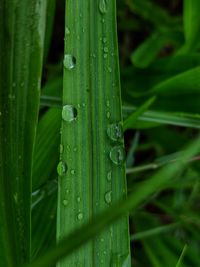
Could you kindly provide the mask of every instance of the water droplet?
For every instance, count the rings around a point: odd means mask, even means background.
[[[112,178],[112,172],[110,170],[107,174],[107,178],[108,182],[111,182]]]
[[[111,73],[112,72],[112,68],[110,67],[108,67],[108,71]]]
[[[69,70],[70,70],[74,68],[76,64],[76,58],[73,56],[69,54],[65,54],[64,59],[64,67]]]
[[[105,48],[103,49],[105,53],[108,53],[108,48],[107,47],[103,47]]]
[[[77,147],[74,147],[73,151],[76,152],[77,152]]]
[[[63,205],[66,206],[68,205],[68,202],[65,198],[63,201]]]
[[[82,103],[82,106],[85,107],[87,105],[84,103]]]
[[[66,172],[67,171],[67,167],[65,163],[62,161],[61,161],[58,163],[57,170],[59,176],[63,176]]]
[[[75,170],[73,169],[69,172],[73,175],[75,174]]]
[[[65,34],[68,35],[70,34],[70,31],[68,27],[66,27],[65,30]]]
[[[112,191],[108,191],[107,193],[106,191],[104,198],[106,203],[109,204],[112,202]]]
[[[107,58],[107,54],[105,52],[104,57],[105,60]]]
[[[106,115],[109,120],[110,117],[110,112],[108,111]]]
[[[62,117],[64,121],[70,122],[75,120],[77,116],[77,109],[71,105],[65,105],[62,110]]]
[[[110,101],[108,99],[106,102],[106,106],[109,107],[110,107]]]
[[[116,141],[120,141],[118,140],[122,139],[123,135],[123,131],[122,126],[120,123],[113,123],[115,124],[110,124],[107,129],[107,133],[111,140]]]
[[[99,9],[102,14],[105,14],[107,11],[107,0],[99,0]]]
[[[102,39],[103,43],[106,43],[107,42],[107,38],[105,37]]]
[[[77,216],[78,220],[82,220],[83,218],[83,213],[80,212],[80,214],[79,212]]]
[[[77,197],[77,202],[80,203],[81,199],[80,197]]]
[[[113,163],[117,165],[119,165],[123,163],[125,159],[125,155],[124,148],[121,146],[116,146],[112,148],[110,152],[110,158]]]

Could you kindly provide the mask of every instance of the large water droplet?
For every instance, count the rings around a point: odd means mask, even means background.
[[[82,220],[83,218],[83,213],[80,212],[80,214],[79,212],[77,216],[78,220]]]
[[[119,165],[123,163],[125,159],[125,155],[124,148],[121,146],[116,146],[112,148],[110,152],[110,158],[113,163],[117,165]]]
[[[62,161],[60,161],[57,166],[57,171],[59,176],[63,176],[66,172],[67,171],[67,167],[65,163]]]
[[[108,191],[107,193],[106,191],[104,198],[106,203],[109,204],[112,202],[112,191]]]
[[[71,105],[65,105],[62,110],[62,117],[64,121],[70,122],[75,120],[77,116],[77,109]]]
[[[123,135],[123,131],[122,126],[120,123],[113,123],[115,124],[110,124],[107,129],[107,133],[110,139],[114,141],[120,141],[118,140],[122,139]]]
[[[73,56],[69,54],[65,54],[64,59],[64,67],[69,70],[70,70],[74,68],[76,64],[76,58]]]
[[[107,11],[107,0],[99,0],[99,9],[102,14],[105,14]]]

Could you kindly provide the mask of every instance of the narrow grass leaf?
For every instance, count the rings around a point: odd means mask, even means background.
[[[124,131],[128,129],[129,128],[135,127],[134,126],[134,124],[141,115],[155,102],[156,99],[157,98],[153,97],[149,99],[133,113],[124,121],[124,127],[123,125]]]
[[[176,265],[176,267],[181,267],[183,262],[184,257],[187,251],[188,245],[186,244],[183,249],[179,259]]]
[[[180,49],[179,53],[186,53],[195,51],[198,47],[200,42],[199,34],[200,30],[200,20],[199,16],[200,4],[199,0],[185,0],[183,1],[184,5],[183,13],[184,25],[185,43],[181,50]]]
[[[12,1],[2,0],[0,3],[0,106],[0,233],[0,258],[1,266],[11,267],[16,266],[26,262],[30,259],[31,227],[30,219],[31,211],[31,173],[33,149],[39,106],[39,91],[40,87],[43,51],[43,44],[45,27],[46,9],[46,1]]]
[[[161,50],[168,39],[167,36],[163,35],[162,33],[156,32],[155,33],[142,43],[131,55],[131,60],[133,64],[137,67],[141,68],[145,68],[149,66],[157,56]]]
[[[88,0],[82,2],[66,1],[66,19],[64,67],[64,78],[61,146],[63,147],[58,165],[59,179],[58,213],[57,234],[58,241],[78,227],[89,221],[91,217],[99,213],[126,194],[125,171],[125,160],[122,123],[118,57],[116,29],[116,1],[98,1]],[[117,222],[112,225],[87,245],[69,258],[58,263],[59,267],[80,265],[81,266],[110,266],[111,261],[118,261],[118,257],[122,259],[129,257],[129,242],[128,219],[126,215]]]

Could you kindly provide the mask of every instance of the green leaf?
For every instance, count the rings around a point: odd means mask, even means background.
[[[142,43],[131,55],[131,60],[133,64],[137,67],[141,68],[145,68],[150,65],[157,56],[161,50],[168,39],[167,36],[163,35],[162,33],[156,32],[155,33]]]
[[[30,235],[31,183],[31,173],[33,149],[39,106],[39,91],[40,87],[43,52],[43,44],[45,24],[46,1],[26,1],[2,0],[0,3],[0,101],[0,238],[0,260],[1,266],[11,267],[18,266],[26,262],[30,259]]]
[[[124,121],[124,130],[128,130],[126,129],[130,128],[134,127],[134,124],[137,119],[153,104],[156,98],[154,97],[153,97],[149,99],[133,113]]]
[[[66,1],[66,26],[64,65],[64,78],[61,143],[62,150],[58,170],[60,176],[59,183],[57,237],[60,241],[64,236],[88,221],[91,217],[99,213],[126,194],[125,171],[125,160],[123,136],[119,74],[116,28],[116,10],[115,1],[101,1],[86,1],[82,2]],[[109,266],[114,254],[129,255],[129,241],[128,218],[126,215],[79,251],[66,260],[60,262],[57,266],[73,266],[77,265],[96,266]],[[76,22],[75,17],[79,18]]]
[[[179,52],[180,53],[186,53],[191,52],[197,49],[200,43],[200,39],[199,35],[200,29],[200,20],[199,15],[200,5],[200,1],[198,0],[184,0],[184,6],[183,13],[184,25],[185,43],[183,47]]]
[[[186,244],[183,249],[179,259],[176,265],[176,267],[181,267],[182,265],[183,259],[187,251],[188,246],[186,245],[188,244]]]
[[[33,161],[33,178],[32,189],[34,190],[38,189],[41,185],[45,184],[50,178],[53,172],[55,173],[54,179],[56,176],[55,170],[59,157],[59,144],[60,136],[59,131],[60,133],[61,119],[61,109],[51,108],[44,114],[40,120],[38,125],[36,138],[36,142]],[[48,135],[45,134],[48,133]]]

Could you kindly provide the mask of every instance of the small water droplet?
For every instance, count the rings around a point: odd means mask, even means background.
[[[64,59],[64,67],[69,70],[73,69],[74,67],[75,69],[76,62],[76,58],[73,56],[69,54],[65,54]]]
[[[112,68],[110,67],[108,67],[108,71],[111,73],[112,72]]]
[[[110,101],[108,99],[106,102],[106,106],[109,107],[110,107]]]
[[[65,105],[62,110],[62,117],[64,121],[70,122],[75,120],[77,116],[77,109],[71,105]]]
[[[110,170],[107,174],[107,178],[108,182],[111,182],[112,178],[112,172]]]
[[[119,165],[123,163],[125,159],[125,154],[123,146],[116,146],[112,148],[110,152],[110,158],[113,163],[117,165]]]
[[[108,191],[107,193],[106,191],[104,198],[106,203],[109,204],[112,202],[112,191]]]
[[[69,172],[73,175],[75,174],[75,170],[73,169]]]
[[[78,220],[82,220],[83,218],[83,213],[80,212],[80,214],[79,212],[77,216]]]
[[[84,103],[82,103],[82,106],[85,107],[87,105]]]
[[[65,34],[68,35],[70,34],[70,31],[68,27],[66,27],[65,30]]]
[[[63,205],[66,206],[68,205],[68,202],[65,198],[63,201]]]
[[[105,37],[102,39],[103,43],[106,43],[107,42],[107,38]]]
[[[109,120],[110,117],[110,112],[108,111],[106,115]]]
[[[99,9],[102,14],[105,14],[107,11],[107,0],[99,0]]]
[[[115,124],[110,124],[107,129],[107,133],[111,140],[116,141],[120,141],[118,140],[122,139],[123,135],[123,131],[122,126],[120,123],[113,123]]]
[[[104,57],[105,60],[107,57],[107,53],[105,53],[103,57]]]
[[[63,176],[66,172],[67,171],[67,167],[65,163],[62,161],[60,161],[57,166],[57,171],[59,176]]]
[[[75,152],[77,152],[77,147],[74,147],[73,150]]]
[[[103,49],[105,53],[108,53],[108,48],[107,47],[103,47],[105,48]]]
[[[77,197],[77,202],[80,203],[81,199],[80,197]]]

